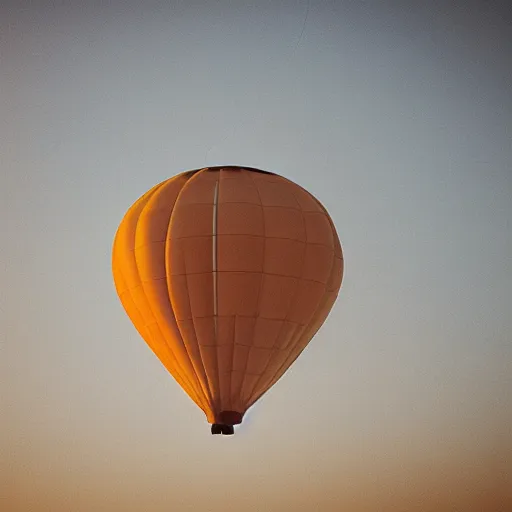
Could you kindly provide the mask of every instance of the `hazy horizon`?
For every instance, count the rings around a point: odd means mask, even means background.
[[[422,511],[504,512],[512,507],[512,96],[512,17],[505,2],[450,2],[226,1],[114,2],[2,2],[0,9],[0,138],[1,170],[0,333],[2,348],[2,492],[8,512],[265,511],[373,512]],[[325,205],[335,223],[345,254],[345,275],[339,298],[323,328],[284,378],[250,410],[234,437],[212,436],[203,413],[187,397],[139,337],[116,296],[111,275],[111,251],[114,234],[127,208],[154,184],[185,170],[224,164],[245,165],[279,173],[305,187]]]

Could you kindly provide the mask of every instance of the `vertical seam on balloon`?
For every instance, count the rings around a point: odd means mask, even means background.
[[[300,276],[295,279],[295,288],[292,299],[289,304],[284,318],[282,321],[281,327],[277,336],[269,350],[273,352],[277,343],[279,340],[284,327],[293,308],[296,302],[304,272],[304,268],[308,243],[308,237],[305,218],[302,208],[295,195],[291,186],[290,191],[294,199],[298,206],[301,215],[305,237],[305,242],[302,254]],[[257,391],[258,386],[263,382],[264,382],[263,377],[269,366],[273,355],[271,354],[261,374],[255,383],[247,397],[247,401],[249,402]]]
[[[200,375],[197,375],[196,365],[194,364],[187,346],[187,342],[183,334],[177,319],[177,326],[183,340],[185,351],[189,359],[192,368],[196,374],[200,388],[204,399],[208,405],[210,412],[215,415],[208,378],[204,364],[199,344],[197,340],[197,333],[195,328],[194,317],[190,306],[190,309],[192,317],[192,325],[197,346],[206,381],[206,389],[201,380]],[[183,187],[178,193],[175,204],[178,203],[181,195],[186,188],[195,179],[204,172],[206,172],[207,168],[200,170],[189,178]],[[168,253],[167,246],[170,240],[170,232],[173,216],[175,211],[174,209],[170,216],[166,239],[166,270],[168,274],[168,265],[169,261],[167,257]],[[172,304],[172,291],[169,285],[171,279],[167,279],[167,284],[169,296]],[[185,280],[187,287],[187,296],[190,304],[190,297],[188,285],[188,278],[185,274]],[[185,266],[186,262],[184,258]]]
[[[217,291],[217,221],[218,195],[219,179],[216,183],[214,193],[213,213],[212,228],[212,264],[213,284],[214,302],[213,300],[214,315],[215,331],[215,335],[217,338],[217,316],[218,312]]]
[[[251,171],[247,171],[250,179],[255,189],[259,199],[262,212],[263,228],[264,237],[263,242],[263,258],[259,289],[258,290],[255,325],[260,314],[261,304],[261,300],[264,277],[266,246],[266,227],[264,207],[258,187],[251,174]],[[252,347],[252,342],[251,347],[247,350],[247,356],[239,390],[238,393],[240,406],[242,406],[241,395],[245,383],[250,354]],[[235,346],[233,346],[233,360],[234,356]],[[254,342],[254,329],[252,335]],[[247,409],[244,404],[243,408]]]
[[[221,170],[219,170],[214,192],[214,203],[212,227],[212,250],[213,284],[213,291],[214,295],[213,300],[214,314],[215,346],[215,351],[217,371],[217,381],[218,403],[214,404],[216,411],[221,409],[222,399],[221,378],[220,373],[218,339],[218,273],[217,269],[218,265],[218,242],[217,235],[218,213],[218,202]]]
[[[234,401],[232,395],[233,370],[234,365],[234,361],[235,345],[236,336],[237,320],[238,316],[236,313],[233,317],[233,328],[232,341],[231,345],[232,349],[231,358],[230,377],[229,396],[228,395],[229,403],[229,410],[234,410]]]
[[[192,390],[204,407],[206,404],[201,399],[199,392],[200,386],[199,382],[197,382],[199,389],[197,389],[193,382],[189,378],[186,371],[182,367],[179,362],[172,347],[164,334],[163,334],[161,325],[158,321],[150,302],[148,299],[148,304],[155,320],[156,325],[171,355],[175,359],[179,377],[181,377],[182,381],[186,383],[188,388]],[[137,221],[137,225],[141,216],[150,203],[151,198],[168,183],[176,178],[172,178],[161,185],[163,186],[154,192],[156,193],[149,197],[145,205],[140,212]],[[169,306],[177,325],[177,322],[169,299]],[[147,296],[143,281],[141,279],[141,283],[144,294]],[[165,260],[166,242],[164,242],[164,268],[165,266]],[[169,217],[172,215],[172,211]]]

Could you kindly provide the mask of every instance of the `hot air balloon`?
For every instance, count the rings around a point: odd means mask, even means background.
[[[326,210],[315,197],[295,183],[277,174],[249,167],[221,166],[183,172],[157,185],[142,196],[128,209],[117,231],[113,245],[112,263],[115,286],[123,307],[141,336],[187,394],[204,412],[214,434],[234,434],[233,426],[241,423],[245,412],[272,386],[279,380],[323,324],[336,300],[341,284],[343,272],[342,249],[333,223]]]

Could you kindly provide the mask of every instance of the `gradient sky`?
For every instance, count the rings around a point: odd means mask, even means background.
[[[345,512],[427,511],[502,512],[512,509],[512,66],[512,15],[498,2],[298,1],[31,2],[2,0],[0,10],[1,59],[0,120],[0,334],[2,346],[1,478],[6,512],[130,512],[149,511]],[[234,437],[211,436],[204,414],[189,400],[136,333],[115,294],[111,274],[111,243],[127,207],[154,184],[187,169],[224,164],[246,165],[277,172],[308,188],[329,209],[343,245],[347,270],[340,296],[324,327],[285,377],[252,409]]]

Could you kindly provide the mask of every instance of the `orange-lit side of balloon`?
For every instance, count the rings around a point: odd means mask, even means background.
[[[206,168],[180,174],[159,184],[145,194],[128,210],[119,227],[113,245],[113,273],[116,289],[125,310],[140,334],[163,364],[190,397],[205,413],[214,433],[233,434],[233,425],[240,423],[247,409],[277,382],[310,341],[327,317],[338,295],[343,275],[343,259],[341,247],[334,225],[325,208],[307,191],[284,177],[252,168],[228,166]]]

